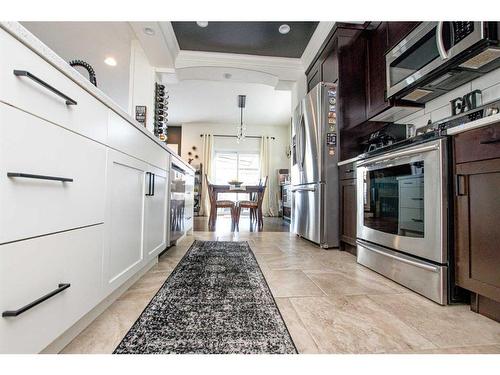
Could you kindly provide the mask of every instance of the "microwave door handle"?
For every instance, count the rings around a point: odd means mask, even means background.
[[[442,59],[443,60],[447,60],[449,57],[446,51],[444,46],[443,35],[443,27],[444,23],[443,21],[439,21],[437,25],[436,34],[436,41],[439,54]]]

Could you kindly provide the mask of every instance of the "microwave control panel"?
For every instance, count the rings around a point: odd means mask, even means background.
[[[454,44],[456,44],[472,33],[474,30],[474,22],[466,21],[463,21],[459,22],[452,22],[453,26],[454,34],[453,32],[454,38]]]

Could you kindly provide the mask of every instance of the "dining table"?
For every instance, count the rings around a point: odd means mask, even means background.
[[[226,184],[213,184],[211,192],[212,196],[210,200],[211,203],[211,212],[215,212],[213,210],[217,210],[214,203],[218,200],[218,195],[221,193],[245,193],[250,194],[250,200],[254,200],[258,200],[260,194],[264,194],[264,192],[261,185],[244,185],[238,186]],[[216,213],[213,217],[213,221],[211,230],[215,229],[217,217]],[[262,214],[262,207],[258,207],[259,214]],[[258,195],[252,199],[252,195]]]

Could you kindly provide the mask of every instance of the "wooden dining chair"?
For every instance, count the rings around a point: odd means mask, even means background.
[[[248,208],[250,217],[250,225],[252,225],[255,221],[260,232],[263,228],[263,222],[262,203],[264,198],[265,192],[267,186],[268,176],[264,177],[266,178],[260,180],[259,185],[259,190],[254,199],[250,200],[244,200],[237,202],[236,209],[236,217],[235,224],[236,228],[239,228],[239,221],[241,213],[241,208]]]
[[[236,207],[235,202],[228,200],[217,200],[217,198],[213,185],[210,181],[207,175],[205,173],[205,177],[207,185],[207,192],[209,197],[210,203],[210,211],[208,225],[211,230],[215,229],[217,217],[217,208],[230,208],[231,212],[231,230],[233,231],[236,226]]]

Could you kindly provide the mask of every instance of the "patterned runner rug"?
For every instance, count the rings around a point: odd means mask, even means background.
[[[195,241],[184,257],[142,313],[114,352],[120,354],[194,353],[203,354],[245,353],[264,354],[293,354],[297,351],[257,262],[247,242]]]

